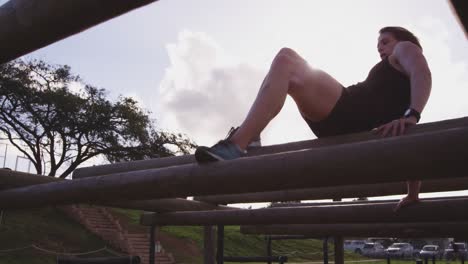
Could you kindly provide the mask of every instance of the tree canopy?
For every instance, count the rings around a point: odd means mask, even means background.
[[[105,90],[83,83],[79,76],[72,74],[70,67],[63,65],[51,65],[41,61],[24,62],[19,60],[0,65],[0,139],[7,140],[29,159],[35,167],[37,174],[65,177],[84,162],[101,154],[110,162],[128,161],[175,155],[179,153],[187,154],[196,145],[184,135],[155,130],[155,121],[149,117],[150,113],[138,106],[138,102],[131,98],[121,96],[114,102],[107,99]],[[62,172],[58,175],[59,167]]]

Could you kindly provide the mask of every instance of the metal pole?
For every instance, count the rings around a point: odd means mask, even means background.
[[[218,225],[217,228],[217,264],[223,264],[224,262],[224,225]]]
[[[213,226],[204,226],[204,264],[214,264],[214,239]]]
[[[269,236],[266,236],[267,244],[267,256],[271,258],[272,256],[272,243],[271,236],[267,235]],[[271,259],[267,261],[268,264],[272,264]]]
[[[15,171],[17,171],[18,160],[19,156],[16,157],[15,166]]]
[[[155,264],[155,227],[156,227],[155,225],[151,225],[150,230],[150,243],[149,260],[149,264]]]
[[[324,264],[328,264],[328,237],[325,237],[323,240],[323,258]]]
[[[3,158],[4,158],[3,166],[5,169],[6,163],[7,149],[8,145],[7,144],[3,144],[5,145],[5,150]]]

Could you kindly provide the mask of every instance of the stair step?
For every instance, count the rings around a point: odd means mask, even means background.
[[[110,244],[125,251],[130,254],[140,256],[142,264],[149,264],[150,236],[146,233],[125,233],[117,223],[113,221],[112,215],[98,207],[78,207],[75,209],[68,209],[67,214],[76,219],[90,230],[105,240]],[[172,258],[165,252],[155,254],[155,259],[158,264],[175,264]],[[131,249],[129,253],[128,249]]]

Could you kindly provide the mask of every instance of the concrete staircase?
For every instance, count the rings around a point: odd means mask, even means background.
[[[149,234],[145,233],[130,233],[124,229],[117,219],[104,207],[89,207],[74,205],[61,207],[63,211],[86,227],[86,228],[106,241],[113,247],[129,254],[129,255],[140,256],[142,264],[149,264],[149,253],[150,241]],[[156,241],[156,264],[173,264],[176,262],[171,254],[165,252],[158,241]]]

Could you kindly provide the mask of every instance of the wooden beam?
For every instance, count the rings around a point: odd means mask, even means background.
[[[144,170],[189,164],[195,162],[194,155],[184,155],[186,156],[167,157],[147,160],[124,162],[104,165],[79,168],[73,172],[73,178],[75,179],[94,176],[98,176],[110,174],[140,170]],[[247,156],[251,157],[254,156],[272,154],[289,151],[293,151],[305,149],[334,146],[342,144],[354,143],[378,139],[379,138],[375,133],[369,132],[361,132],[363,133],[350,134],[333,137],[309,140],[254,148],[249,149]],[[461,127],[468,127],[468,117],[460,118],[434,122],[421,124],[412,127],[408,129],[407,134],[412,135]]]
[[[215,264],[215,245],[214,241],[215,239],[214,226],[204,226],[204,253],[204,264]]]
[[[14,59],[62,39],[80,32],[98,24],[137,8],[156,1],[157,0],[82,0],[78,1],[72,0],[11,0],[0,7],[0,64]]]
[[[465,36],[468,40],[468,5],[466,1],[464,0],[451,0],[449,1],[452,12],[460,25],[460,26],[465,34]]]
[[[198,201],[182,199],[183,198],[168,198],[166,199],[143,200],[125,201],[122,200],[114,202],[107,201],[109,202],[96,203],[99,205],[122,208],[143,210],[153,212],[163,212],[186,211],[191,211],[214,210],[230,210],[239,209],[239,208],[227,206],[220,205],[216,205],[208,203]]]
[[[268,206],[274,208],[279,207],[289,207],[312,206],[317,206],[340,205],[356,205],[361,204],[384,203],[392,203],[392,202],[396,203],[400,201],[400,199],[386,199],[384,200],[365,200],[343,201],[337,201],[327,202],[329,201],[321,202],[296,202],[274,203]],[[452,200],[457,199],[467,199],[468,196],[452,196],[448,197],[433,197],[421,199],[424,201],[439,200],[444,200],[448,199],[448,198]]]
[[[237,209],[233,207],[221,206],[199,201],[188,200],[180,198],[172,198],[168,199],[141,200],[131,201],[115,201],[101,202],[103,203],[96,202],[95,205],[99,205],[122,208],[143,210],[147,211],[156,212],[185,211],[210,210],[216,210]],[[0,190],[12,189],[15,188],[40,184],[64,181],[63,179],[15,171],[4,169],[0,169]]]
[[[60,181],[61,180],[53,177],[44,176],[40,175],[21,172],[8,169],[0,169],[0,190],[4,190],[32,185],[47,183]]]
[[[112,201],[123,197],[135,200],[193,196],[198,195],[267,191],[355,184],[392,182],[396,181],[433,179],[451,177],[455,178],[466,176],[466,169],[468,150],[463,142],[468,142],[468,128],[457,128],[443,131],[374,140],[325,148],[320,148],[238,159],[201,165],[193,164],[109,175],[23,187],[0,192],[0,208],[6,209],[39,207],[54,204],[77,203]]]
[[[461,235],[468,236],[468,222],[462,221],[460,222],[428,222],[406,223],[373,223],[357,224],[353,223],[337,224],[313,224],[279,225],[253,225],[241,226],[240,232],[244,234],[267,235],[302,235],[311,238],[319,238],[331,236],[341,235],[345,237],[393,237],[406,238],[439,237],[452,237]]]
[[[337,264],[344,264],[344,240],[342,236],[337,236],[334,236],[333,241],[334,239],[334,263]]]
[[[203,201],[208,203],[219,204],[250,203],[259,202],[280,202],[287,201],[310,200],[333,199],[341,197],[346,198],[371,197],[393,195],[406,194],[407,191],[406,182],[392,182],[384,184],[367,184],[332,187],[328,187],[301,189],[278,191],[250,193],[213,195],[194,197],[195,200]],[[465,190],[468,189],[468,177],[453,178],[430,180],[423,181],[420,193],[424,193]]]
[[[463,199],[425,200],[402,210],[397,213],[393,212],[396,203],[361,204],[299,207],[285,207],[242,210],[218,211],[180,212],[165,213],[161,214],[146,213],[141,216],[141,224],[146,225],[150,225],[154,224],[161,225],[247,225],[300,224],[317,224],[328,223],[332,224],[353,223],[387,223],[430,222],[468,221],[468,210],[463,210],[468,204],[468,198]]]

